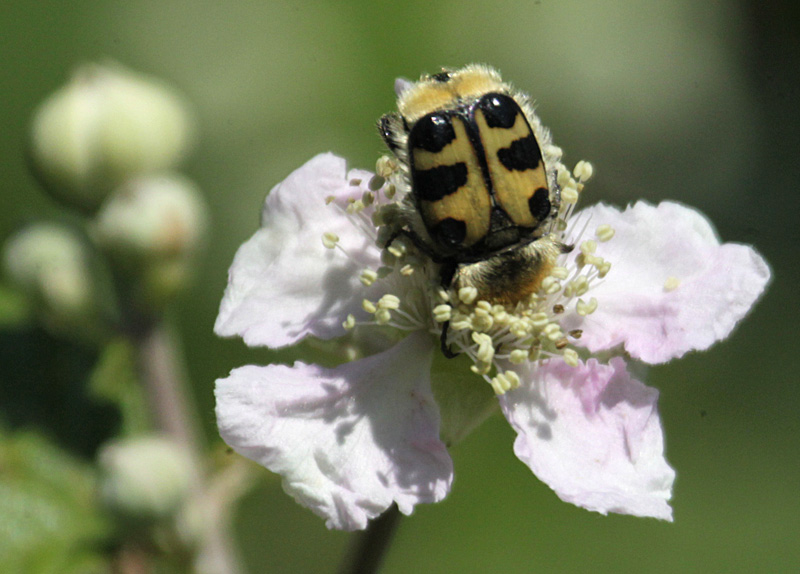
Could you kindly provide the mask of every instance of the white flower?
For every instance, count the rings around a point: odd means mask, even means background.
[[[577,247],[560,259],[537,293],[514,306],[482,302],[470,288],[447,292],[439,286],[435,265],[400,238],[382,250],[395,204],[406,190],[383,159],[377,170],[390,179],[384,184],[370,172],[346,169],[345,160],[326,153],[312,159],[271,191],[265,203],[261,228],[237,252],[214,330],[221,336],[240,336],[251,346],[285,347],[310,336],[331,340],[352,330],[381,350],[331,369],[305,364],[241,367],[217,382],[217,417],[222,436],[235,450],[283,476],[286,492],[324,518],[329,528],[360,529],[394,503],[407,515],[417,503],[440,501],[449,491],[453,470],[440,427],[443,420],[453,420],[449,398],[437,405],[432,390],[431,364],[444,322],[449,321],[449,345],[473,362],[457,381],[455,394],[495,391],[502,411],[518,434],[513,451],[565,501],[602,513],[617,512],[671,520],[670,496],[674,473],[665,460],[656,391],[633,378],[626,368],[627,357],[656,364],[708,346],[728,335],[762,293],[771,275],[765,261],[749,246],[720,243],[708,221],[696,211],[672,202],[653,206],[640,202],[623,211],[601,204],[572,215],[572,209],[592,166],[580,162],[572,175],[559,163],[559,181],[564,191],[559,240]]]

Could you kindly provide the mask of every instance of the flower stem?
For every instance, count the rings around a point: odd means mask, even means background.
[[[137,349],[140,376],[145,387],[156,429],[185,448],[191,460],[191,466],[193,498],[197,501],[211,502],[207,499],[212,493],[203,459],[204,450],[199,427],[195,415],[196,411],[188,394],[185,371],[176,342],[163,321],[151,324],[137,332],[133,339]],[[237,574],[241,572],[231,539],[227,519],[207,521],[200,536],[196,558],[196,571],[205,574]]]
[[[340,570],[340,574],[372,574],[378,572],[395,533],[400,522],[401,515],[396,505],[392,505],[386,512],[371,522],[363,533],[354,537],[350,551]]]

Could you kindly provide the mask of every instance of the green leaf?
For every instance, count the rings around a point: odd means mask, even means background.
[[[106,560],[101,552],[111,535],[111,527],[97,504],[95,474],[91,466],[73,457],[32,431],[13,434],[0,433],[0,572],[11,573],[102,572],[106,570]]]

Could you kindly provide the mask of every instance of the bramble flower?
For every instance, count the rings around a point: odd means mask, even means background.
[[[215,327],[218,336],[241,336],[249,346],[287,347],[309,337],[330,340],[341,337],[356,351],[353,360],[332,368],[297,362],[292,365],[244,366],[216,382],[217,414],[221,437],[238,452],[282,476],[285,491],[323,518],[329,528],[360,529],[395,502],[406,515],[419,503],[440,501],[447,495],[454,475],[448,448],[485,417],[486,409],[467,407],[487,399],[495,402],[517,433],[513,452],[564,500],[604,514],[614,512],[672,520],[669,501],[674,474],[664,457],[656,390],[644,385],[629,372],[628,362],[662,363],[725,338],[761,295],[771,276],[767,264],[750,246],[720,243],[710,223],[695,210],[670,201],[654,206],[640,201],[622,211],[602,204],[572,213],[592,166],[580,161],[571,174],[560,161],[560,150],[551,144],[545,151],[554,161],[563,200],[553,234],[576,249],[561,257],[537,292],[512,306],[481,301],[473,288],[444,290],[440,285],[436,265],[401,237],[393,237],[395,216],[407,188],[391,159],[381,158],[377,174],[347,168],[343,159],[328,153],[315,157],[274,188],[266,199],[260,228],[237,252]],[[446,323],[448,345],[461,356],[451,361],[441,358],[439,336]]]

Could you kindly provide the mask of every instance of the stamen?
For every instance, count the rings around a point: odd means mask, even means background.
[[[568,186],[572,177],[567,169],[563,169],[558,171],[557,176],[557,183],[562,189],[562,194],[564,188]],[[563,194],[562,198],[563,200]]]
[[[470,305],[477,299],[478,293],[477,289],[474,287],[468,286],[470,287],[463,287],[459,289],[458,294],[459,300],[465,304]]]
[[[551,276],[543,278],[541,286],[542,290],[549,295],[553,295],[561,290],[561,285],[559,281],[555,278]]]
[[[379,190],[384,184],[386,180],[386,178],[379,175],[374,175],[368,183],[368,189],[374,192]]]
[[[530,316],[530,320],[533,326],[540,329],[544,327],[549,324],[549,318],[546,312],[538,312]]]
[[[600,242],[606,242],[613,238],[615,234],[615,229],[607,224],[603,224],[596,229],[596,236]]]
[[[378,274],[375,270],[367,269],[363,270],[359,278],[362,284],[366,286],[371,286],[378,278]]]
[[[362,300],[362,307],[367,313],[374,314],[377,310],[377,308],[375,304],[367,299]]]
[[[322,237],[322,242],[325,248],[330,249],[334,249],[339,241],[339,236],[334,233],[330,232],[325,232]]]
[[[522,364],[528,360],[528,351],[524,349],[514,349],[509,355],[509,359],[511,363],[516,364]]]
[[[673,276],[669,276],[666,280],[664,284],[664,290],[669,292],[673,291],[679,287],[681,283],[679,279]]]
[[[387,179],[396,171],[397,165],[393,158],[389,156],[385,155],[380,157],[379,157],[376,163],[376,174],[380,177]]]
[[[400,308],[400,300],[397,296],[390,294],[384,294],[379,300],[377,305],[379,309],[383,309],[392,310]]]
[[[473,341],[478,345],[476,356],[479,360],[486,363],[490,363],[494,357],[494,348],[492,338],[486,334],[473,332],[472,337]]]
[[[579,181],[584,182],[591,178],[593,174],[593,168],[592,164],[584,160],[578,161],[572,172]]]
[[[342,325],[344,329],[349,330],[353,329],[355,326],[355,318],[352,314],[348,314],[348,315]]]
[[[595,253],[597,248],[597,243],[593,240],[586,240],[581,243],[580,248],[581,253],[586,256],[590,255]]]
[[[513,371],[508,370],[503,373],[499,373],[491,379],[490,384],[497,395],[502,395],[511,390],[518,388],[520,385],[520,380],[518,375]]]
[[[453,317],[450,324],[450,328],[453,330],[458,331],[471,329],[472,323],[470,317],[457,312]]]
[[[576,310],[578,314],[582,316],[586,316],[592,313],[597,309],[598,303],[596,298],[592,297],[588,304],[581,299],[578,300],[576,304]]]
[[[396,241],[386,249],[395,257],[399,259],[403,257],[407,251],[405,244],[400,241]]]
[[[561,191],[561,198],[563,203],[568,204],[575,204],[578,202],[579,196],[578,190],[573,187],[569,186],[567,187],[563,187]]]
[[[447,304],[442,304],[437,306],[433,310],[434,320],[438,323],[443,323],[451,320],[452,316],[452,307]]]
[[[579,357],[577,352],[573,349],[569,348],[564,350],[563,355],[563,359],[566,364],[573,367],[577,367],[579,362]]]
[[[359,200],[354,200],[350,201],[346,209],[346,213],[350,214],[354,214],[359,213],[365,208],[365,206],[362,200],[358,199]]]

